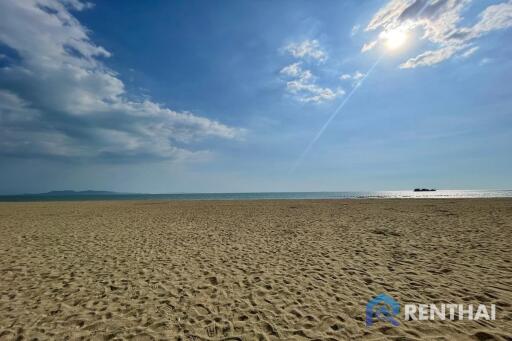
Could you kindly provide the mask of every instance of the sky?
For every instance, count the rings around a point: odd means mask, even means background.
[[[105,190],[146,193],[399,190],[423,187],[450,189],[512,189],[512,45],[512,0],[395,0],[247,1],[243,0],[203,1],[156,1],[0,0],[0,194],[33,193],[54,190]]]

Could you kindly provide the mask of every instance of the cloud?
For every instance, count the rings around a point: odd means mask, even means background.
[[[302,68],[302,64],[299,62],[284,67],[280,72],[280,74],[291,79],[286,82],[286,89],[289,93],[293,94],[296,99],[302,102],[306,102],[320,103],[326,101],[332,100],[339,96],[344,94],[344,90],[338,89],[334,90],[326,87],[322,87],[316,84],[315,78],[310,70]]]
[[[376,13],[370,21],[365,31],[380,31],[378,39],[365,44],[362,49],[363,53],[377,46],[383,39],[383,33],[393,30],[399,29],[411,32],[418,29],[423,33],[421,38],[437,45],[437,49],[428,50],[406,61],[399,66],[402,68],[411,68],[434,65],[442,62],[460,54],[463,57],[467,57],[476,51],[475,39],[491,32],[508,28],[512,26],[512,0],[489,6],[480,13],[474,26],[461,27],[462,13],[470,4],[470,0],[391,0]]]
[[[41,156],[134,159],[140,158],[157,159],[187,158],[205,152],[191,147],[197,141],[210,137],[233,139],[243,135],[243,130],[225,125],[216,121],[187,112],[177,112],[150,100],[131,100],[123,83],[115,72],[104,65],[101,59],[110,57],[110,52],[91,41],[87,30],[70,12],[92,8],[91,4],[76,0],[58,1],[54,0],[0,1],[0,43],[15,51],[19,58],[9,59],[7,65],[0,67],[0,154],[19,156]]]
[[[299,101],[305,102],[309,102],[320,103],[326,101],[332,100],[341,95],[345,94],[344,90],[338,89],[334,90],[326,87],[325,88],[321,87],[314,83],[310,83],[306,82],[301,79],[295,79],[297,80],[287,81],[287,90],[291,93],[299,95],[297,97]]]
[[[486,8],[479,16],[479,20],[473,27],[460,29],[458,33],[460,38],[461,38],[460,34],[466,34],[466,39],[472,39],[477,38],[486,33],[496,30],[506,29],[512,26],[512,1],[508,1],[508,2],[492,5]]]
[[[316,78],[310,70],[303,67],[303,64],[322,63],[327,59],[327,55],[317,40],[304,40],[304,41],[287,45],[284,50],[299,61],[286,66],[280,70],[279,74],[286,79],[286,91],[294,97],[297,101],[308,103],[321,103],[327,101],[333,100],[337,97],[346,94],[341,88],[334,89],[320,86],[316,83]]]
[[[79,0],[60,0],[60,2],[66,6],[75,10],[80,11],[87,9],[93,8],[94,6],[94,4],[90,2],[87,2]]]
[[[360,29],[360,25],[354,25],[351,30],[351,36],[355,36],[359,31]]]
[[[362,53],[369,51],[375,47],[378,43],[379,41],[377,40],[375,40],[364,44],[362,48],[361,47],[361,52],[364,52]]]
[[[359,71],[356,71],[352,74],[342,74],[340,77],[341,80],[358,80],[362,79],[365,75],[365,74]]]
[[[280,74],[287,76],[295,77],[299,77],[303,71],[302,72],[301,64],[300,62],[296,62],[285,67],[280,71]]]
[[[463,58],[467,58],[474,54],[475,52],[479,50],[479,48],[478,46],[474,46],[469,48],[468,49],[459,55]]]
[[[341,80],[346,81],[351,80],[352,82],[352,86],[354,87],[359,86],[366,75],[366,74],[359,71],[355,71],[354,73],[350,74],[343,74],[339,77],[340,79]]]
[[[451,57],[459,50],[459,46],[447,46],[440,49],[432,51],[430,50],[423,53],[415,57],[408,60],[400,65],[400,68],[414,68],[420,66],[428,66],[432,65],[437,64]]]
[[[322,62],[327,59],[327,55],[325,51],[321,48],[319,42],[316,40],[305,40],[298,43],[291,43],[285,47],[285,51],[291,55],[296,58],[310,58]]]
[[[484,57],[484,59],[483,57],[479,63],[480,67],[481,66],[492,63],[493,61],[493,59],[492,58]]]

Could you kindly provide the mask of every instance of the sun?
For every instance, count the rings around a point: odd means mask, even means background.
[[[390,50],[395,50],[404,45],[407,40],[408,36],[404,29],[398,28],[394,29],[392,29],[382,32],[382,37],[384,41],[386,47]]]

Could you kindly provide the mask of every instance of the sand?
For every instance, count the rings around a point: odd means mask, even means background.
[[[393,200],[227,201],[177,202],[84,202],[0,203],[0,340],[19,339],[69,339],[274,340],[388,340],[512,340],[512,199],[413,200]],[[496,321],[400,321],[398,328],[380,320],[370,327],[365,326],[365,306],[369,298],[384,292],[402,303],[470,303],[497,304]]]

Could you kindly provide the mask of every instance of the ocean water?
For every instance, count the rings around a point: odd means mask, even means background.
[[[89,201],[112,200],[252,200],[305,199],[372,199],[395,198],[503,198],[512,197],[512,190],[438,190],[434,192],[416,192],[410,190],[406,191],[388,191],[344,192],[272,192],[250,193],[188,193],[166,194],[76,194],[67,195],[38,194],[12,195],[0,196],[0,202],[41,201]]]

